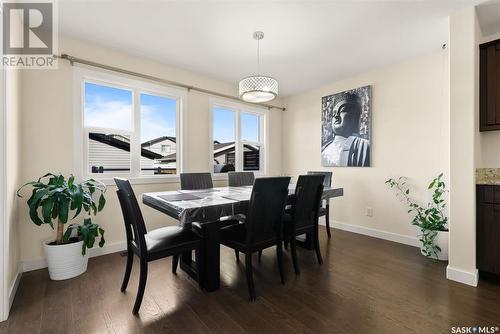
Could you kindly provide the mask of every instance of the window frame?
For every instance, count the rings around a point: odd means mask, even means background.
[[[252,106],[243,103],[239,103],[231,100],[219,98],[210,98],[209,103],[209,118],[210,122],[209,129],[209,170],[214,180],[222,180],[227,179],[227,173],[214,173],[213,158],[214,151],[213,146],[214,137],[213,134],[214,108],[226,109],[235,113],[235,171],[243,171],[243,144],[249,144],[259,146],[260,150],[260,166],[258,171],[253,171],[256,176],[263,176],[268,174],[269,160],[269,109],[258,105]],[[259,115],[259,142],[247,141],[241,139],[241,114]]]
[[[179,176],[185,165],[184,161],[185,133],[185,118],[187,102],[187,90],[181,88],[156,84],[146,81],[134,79],[128,77],[90,69],[83,66],[74,66],[74,144],[74,156],[75,176],[82,179],[93,178],[101,181],[108,185],[114,185],[113,177],[126,177],[134,184],[166,183],[179,181]],[[176,117],[176,152],[177,167],[176,174],[155,175],[155,176],[141,174],[140,136],[141,132],[141,94],[146,94],[177,100]],[[132,127],[131,131],[118,129],[95,127],[84,127],[85,82],[121,89],[130,90],[132,94]],[[130,135],[130,157],[131,169],[129,174],[100,174],[90,173],[88,169],[88,135],[89,131],[99,131],[121,135]]]

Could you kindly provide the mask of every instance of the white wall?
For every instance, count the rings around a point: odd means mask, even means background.
[[[425,200],[427,186],[430,180],[442,172],[449,174],[449,151],[448,102],[447,51],[441,51],[437,45],[436,52],[418,58],[365,73],[291,97],[286,100],[287,109],[283,116],[283,169],[286,174],[297,175],[310,170],[328,170],[333,172],[333,183],[335,187],[344,187],[345,197],[333,200],[332,217],[335,222],[351,225],[342,227],[357,230],[376,229],[378,234],[382,230],[382,236],[400,241],[417,244],[415,227],[411,226],[407,209],[384,183],[389,177],[408,176],[417,190],[416,197]],[[372,85],[372,119],[371,168],[338,167],[334,168],[322,167],[320,159],[321,107],[321,97],[365,85]],[[373,208],[373,217],[369,217],[365,214],[367,206]]]
[[[20,95],[20,72],[17,70],[6,70],[6,131],[5,135],[6,143],[6,206],[7,226],[5,230],[8,236],[9,241],[8,248],[8,271],[7,282],[9,295],[14,288],[18,277],[18,266],[20,255],[19,238],[18,201],[16,195],[16,191],[19,185],[21,164],[20,161],[20,133],[19,129],[20,123],[21,100]]]
[[[70,174],[76,169],[73,163],[73,82],[72,67],[67,61],[60,61],[58,70],[25,70],[22,77],[23,97],[21,133],[22,141],[21,158],[22,162],[21,177],[23,182],[31,180],[49,171]],[[222,82],[168,66],[143,58],[136,57],[85,42],[68,38],[60,38],[60,51],[78,57],[188,84],[197,86],[227,94],[236,95],[237,84]],[[185,171],[207,171],[210,159],[208,151],[209,143],[209,95],[192,91],[188,94],[186,120],[187,124],[186,143]],[[21,235],[21,259],[27,263],[39,263],[43,256],[42,241],[53,237],[54,233],[49,226],[38,227],[29,221],[25,200],[20,200],[19,205],[19,223]],[[106,208],[96,220],[106,229],[107,245],[111,246],[126,240],[121,214],[115,192],[116,188],[112,186],[108,188]],[[274,109],[270,111],[270,160],[269,174],[274,175],[281,173],[281,110]],[[143,213],[149,229],[177,223],[165,215],[143,206]],[[178,189],[179,183],[139,184],[133,187],[138,196],[144,192]]]
[[[476,153],[478,145],[477,137],[478,119],[477,115],[478,101],[478,55],[477,44],[479,28],[474,7],[470,7],[453,14],[450,18],[449,28],[450,52],[450,192],[450,226],[449,263],[446,277],[472,285],[477,285],[475,226],[475,172],[476,164],[479,159]]]

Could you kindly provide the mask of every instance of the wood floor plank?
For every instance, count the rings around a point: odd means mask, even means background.
[[[121,294],[120,289],[126,259],[117,253],[90,259],[88,271],[77,278],[58,282],[50,281],[46,269],[25,273],[22,277],[9,320],[0,324],[0,333],[162,333],[401,333],[450,333],[452,326],[500,326],[500,282],[481,280],[477,289],[445,279],[446,263],[429,260],[421,256],[416,248],[334,229],[330,241],[322,227],[320,237],[324,264],[320,266],[317,262],[314,252],[302,249],[298,251],[301,274],[295,276],[289,252],[284,253],[286,285],[280,283],[274,248],[266,250],[260,263],[255,256],[254,275],[257,294],[257,302],[249,303],[245,274],[244,261],[236,262],[233,251],[221,246],[221,290],[211,293],[201,291],[197,283],[180,270],[177,275],[171,274],[171,259],[162,259],[149,264],[148,280],[142,306],[138,317],[131,314],[138,283],[138,261],[135,261],[127,291]]]
[[[54,281],[47,285],[43,299],[42,318],[40,332],[44,334],[59,333],[74,333],[74,327],[73,329],[74,322],[73,315],[74,315],[71,286],[72,284],[71,280],[64,280],[62,281]]]
[[[42,322],[42,316],[45,292],[47,286],[49,282],[48,273],[46,270],[40,270],[38,271],[30,272],[23,275],[18,288],[14,302],[12,306],[8,322],[7,330],[8,333],[40,333]]]

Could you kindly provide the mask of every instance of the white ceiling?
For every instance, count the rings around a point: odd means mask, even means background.
[[[495,34],[500,33],[500,0],[493,0],[485,2],[477,7],[477,11],[478,19],[480,23],[482,34],[485,36],[487,36]]]
[[[456,9],[479,2],[474,0],[438,0],[352,1],[272,1],[176,1],[59,1],[59,24],[61,33],[157,60],[165,63],[236,84],[243,77],[256,72],[256,43],[251,34],[256,30],[265,31],[265,39],[261,42],[262,62],[261,72],[279,79],[281,95],[290,95],[371,69],[437,50],[448,40],[447,16]]]

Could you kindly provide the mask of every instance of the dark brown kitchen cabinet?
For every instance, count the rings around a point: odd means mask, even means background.
[[[476,194],[477,198],[476,209],[476,246],[477,266],[480,272],[484,274],[493,274],[500,277],[500,186],[492,185],[477,185]]]
[[[480,45],[480,131],[500,130],[500,39]]]

